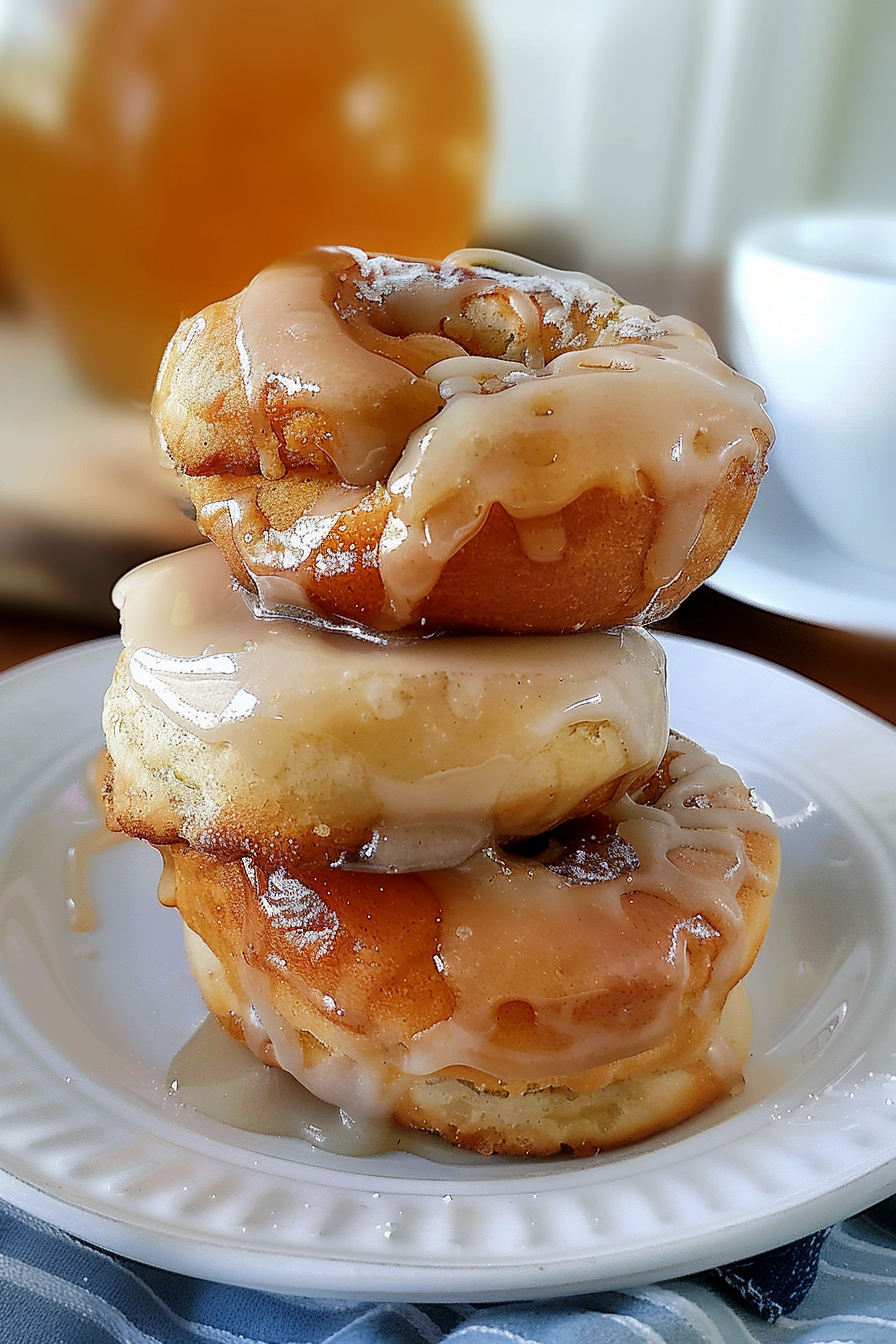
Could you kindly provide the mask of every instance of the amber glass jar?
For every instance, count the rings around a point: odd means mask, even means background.
[[[32,0],[9,0],[0,34],[0,231],[11,268],[21,288],[54,325],[76,366],[94,385],[117,396],[146,399],[164,344],[182,316],[243,286],[262,265],[313,244],[339,242],[402,253],[436,256],[466,243],[476,220],[486,149],[486,100],[477,41],[460,0]]]

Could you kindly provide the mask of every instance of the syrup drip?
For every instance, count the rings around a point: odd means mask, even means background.
[[[79,933],[91,932],[96,928],[97,918],[92,896],[93,878],[92,867],[97,855],[131,838],[126,834],[109,831],[98,818],[96,825],[80,831],[77,839],[67,848],[65,880],[66,905],[71,929]],[[103,752],[97,752],[88,762],[84,776],[84,787],[88,799],[102,813],[102,791],[105,774],[105,757]]]
[[[167,1074],[168,1105],[179,1110],[186,1107],[226,1125],[252,1133],[305,1140],[318,1148],[354,1159],[395,1151],[409,1152],[433,1162],[469,1165],[492,1164],[496,1159],[458,1150],[435,1136],[410,1130],[387,1119],[355,1118],[339,1107],[319,1099],[288,1072],[262,1063],[244,1046],[231,1039],[210,1014],[173,1059]]]
[[[242,1045],[230,1038],[210,1015],[172,1060],[167,1077],[168,1090],[178,1105],[190,1106],[210,1118],[255,1133],[305,1139],[318,1147],[353,1156],[365,1156],[399,1147],[402,1131],[389,1121],[355,1120],[344,1111],[312,1095],[287,1071],[266,1065]]]
[[[92,863],[96,855],[129,838],[109,831],[101,824],[95,829],[85,831],[67,852],[65,891],[70,926],[75,932],[84,933],[92,931],[96,926],[96,914],[91,896],[92,886]]]

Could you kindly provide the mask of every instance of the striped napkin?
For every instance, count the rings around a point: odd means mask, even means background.
[[[8,1205],[0,1203],[0,1341],[4,1344],[337,1344],[480,1344],[751,1344],[771,1344],[785,1336],[790,1344],[891,1344],[896,1336],[896,1197],[863,1215],[789,1246],[718,1271],[644,1288],[530,1302],[477,1305],[382,1304],[271,1294],[202,1281],[138,1264],[97,1250]]]

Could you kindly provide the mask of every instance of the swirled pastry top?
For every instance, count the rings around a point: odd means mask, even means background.
[[[643,562],[652,596],[675,583],[687,565],[719,486],[735,462],[756,487],[773,434],[758,388],[721,363],[704,331],[680,317],[659,318],[585,275],[543,270],[507,254],[455,253],[440,264],[366,254],[352,248],[323,248],[263,272],[236,298],[210,308],[179,328],[162,363],[155,402],[156,432],[174,463],[190,478],[222,477],[224,488],[195,494],[201,527],[214,536],[214,512],[224,506],[246,569],[254,575],[288,571],[305,591],[305,606],[318,600],[299,573],[314,548],[360,506],[386,506],[367,566],[376,568],[384,589],[385,625],[411,624],[450,561],[483,528],[496,505],[513,520],[523,556],[544,566],[562,560],[568,543],[565,510],[597,489],[657,504]],[[327,486],[293,521],[269,512],[258,527],[239,477],[271,481],[316,469]],[[750,490],[732,530],[735,534],[753,497]]]

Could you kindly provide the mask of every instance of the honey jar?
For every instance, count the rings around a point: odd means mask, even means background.
[[[0,232],[10,267],[21,289],[54,326],[73,363],[94,387],[121,398],[147,400],[164,345],[182,316],[238,290],[264,265],[318,243],[344,243],[402,254],[438,256],[468,242],[477,214],[486,153],[486,97],[478,44],[461,0],[161,0],[10,0],[0,35]]]

